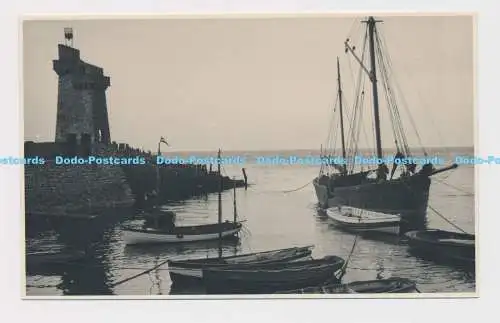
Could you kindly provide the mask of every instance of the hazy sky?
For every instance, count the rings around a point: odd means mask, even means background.
[[[74,46],[80,49],[83,60],[102,67],[111,80],[111,87],[106,91],[112,140],[154,150],[160,136],[166,136],[175,150],[250,150],[316,148],[325,143],[337,91],[336,56],[341,58],[344,91],[349,105],[353,103],[353,76],[358,70],[358,64],[344,50],[344,41],[348,36],[360,49],[364,26],[359,21],[364,17],[310,17],[278,18],[192,18],[188,19],[29,21],[24,23],[23,37],[24,63],[24,114],[25,140],[53,141],[55,134],[57,95],[57,75],[52,69],[52,60],[57,58],[57,44],[64,42],[63,27],[73,27],[75,36]],[[387,43],[395,77],[417,127],[423,144],[427,146],[473,146],[474,114],[473,85],[474,70],[473,53],[473,18],[469,16],[449,16],[445,17],[379,17],[385,21],[379,27]],[[382,107],[383,145],[390,148],[393,142],[385,107]],[[405,110],[401,110],[411,146],[418,144]],[[371,106],[367,105],[364,114],[370,122],[372,115]],[[365,103],[370,104],[371,88],[367,87]]]

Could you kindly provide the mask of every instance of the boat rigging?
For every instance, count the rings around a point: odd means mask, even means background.
[[[228,237],[236,236],[242,228],[242,222],[231,222],[227,220],[222,223],[222,208],[221,193],[223,189],[223,178],[220,171],[221,158],[221,152],[219,149],[218,156],[218,173],[220,184],[218,195],[218,223],[189,226],[175,226],[175,213],[171,211],[163,211],[160,207],[160,185],[161,179],[158,165],[156,165],[157,176],[156,183],[157,191],[155,205],[151,213],[145,216],[146,220],[142,228],[125,227],[123,230],[125,243],[131,244],[174,243],[214,240],[219,239],[219,257],[221,257],[222,249],[222,239]],[[160,147],[161,143],[167,144],[163,136],[158,144],[158,155],[161,154]]]
[[[370,17],[362,22],[366,25],[362,45],[358,51],[349,38],[344,43],[346,53],[350,54],[359,65],[359,70],[355,86],[355,97],[347,130],[344,123],[345,107],[340,73],[340,63],[337,57],[337,101],[339,108],[340,131],[342,155],[345,163],[341,165],[330,163],[322,165],[320,172],[313,182],[320,206],[326,208],[341,205],[393,214],[400,214],[404,217],[417,215],[421,218],[426,215],[430,183],[430,176],[457,167],[455,164],[437,170],[432,163],[427,162],[418,170],[415,162],[399,164],[396,159],[413,159],[396,99],[395,87],[390,80],[392,64],[388,55],[384,55],[387,51],[384,38],[376,26],[380,20]],[[366,171],[355,157],[359,154],[359,137],[361,130],[365,130],[361,121],[363,114],[363,106],[365,95],[364,83],[366,79],[371,83],[373,119],[374,145],[375,154],[380,162]],[[387,107],[396,149],[391,171],[385,163],[390,158],[384,158],[380,117],[381,97]],[[334,149],[328,148],[322,149],[322,157],[334,156]],[[421,141],[410,115],[411,122],[421,146]],[[379,87],[384,90],[385,95],[380,96]],[[337,135],[336,131],[333,135],[333,144]],[[394,176],[399,168],[399,176]]]

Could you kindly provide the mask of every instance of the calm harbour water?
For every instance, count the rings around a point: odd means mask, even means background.
[[[316,206],[316,199],[312,184],[294,192],[282,193],[299,188],[318,175],[318,166],[305,166],[245,165],[251,185],[247,190],[237,189],[238,218],[247,220],[239,242],[224,244],[224,255],[248,252],[254,252],[293,246],[315,245],[313,256],[318,257],[329,254],[347,257],[351,250],[355,235],[337,230]],[[29,274],[26,279],[28,296],[80,294],[93,295],[109,294],[120,295],[164,295],[180,293],[196,293],[196,291],[171,291],[167,266],[114,287],[109,287],[114,283],[139,273],[166,259],[207,257],[218,255],[218,242],[176,245],[159,245],[152,247],[140,247],[126,246],[121,238],[120,223],[111,224],[93,240],[94,260],[61,275]],[[409,253],[405,244],[395,239],[375,240],[359,237],[343,282],[393,277],[404,277],[416,281],[421,292],[475,292],[475,280],[473,275],[455,268],[436,264],[432,261],[420,259]],[[460,166],[460,168],[433,176],[429,201],[431,206],[467,232],[474,233],[474,196],[465,192],[474,193],[474,166]],[[217,222],[217,193],[165,206],[177,213],[177,225],[183,225]],[[27,239],[28,250],[48,248],[52,245],[57,245],[68,239],[51,231],[43,231]],[[429,228],[438,228],[446,230],[456,230],[429,209],[427,219]],[[225,191],[223,195],[223,219],[233,219],[233,191]],[[240,165],[227,165],[224,170],[227,175],[241,177]],[[440,183],[442,180],[454,187]],[[134,223],[141,220],[129,220]]]

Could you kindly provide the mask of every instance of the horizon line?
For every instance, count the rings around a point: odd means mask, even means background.
[[[232,152],[230,151],[235,151],[239,152],[243,151],[254,152],[263,152],[268,151],[272,152],[277,151],[320,151],[320,148],[275,148],[271,149],[267,148],[263,149],[229,149],[225,150],[221,148],[221,151]],[[471,146],[438,146],[416,147],[410,147],[409,150],[421,150],[422,148],[427,149],[473,149],[476,147],[473,145]],[[161,152],[175,151],[178,152],[207,152],[216,151],[219,149],[174,149],[170,148]],[[375,148],[365,147],[361,147],[363,148],[358,148],[358,150],[375,150]],[[396,148],[382,148],[382,150],[396,150]],[[335,149],[340,149],[339,147]]]

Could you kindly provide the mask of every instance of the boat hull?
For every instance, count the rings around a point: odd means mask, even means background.
[[[364,232],[374,232],[395,235],[399,235],[401,218],[397,215],[378,213],[350,207],[335,207],[327,209],[327,215],[334,223],[338,227],[344,230],[357,233]],[[345,214],[353,215],[355,216],[348,216]]]
[[[338,257],[328,257],[323,259],[303,262],[287,263],[283,263],[268,265],[259,265],[247,267],[237,267],[220,270],[211,268],[203,269],[203,283],[208,294],[269,294],[274,293],[280,290],[300,288],[313,285],[318,285],[327,282],[339,282],[338,273],[344,264],[344,260]]]
[[[316,286],[295,290],[279,292],[277,294],[368,294],[391,293],[413,293],[418,292],[415,282],[408,279],[398,278],[391,278],[387,279],[362,281],[357,281],[345,284],[327,285]]]
[[[372,182],[356,185],[340,185],[338,186],[332,185],[330,190],[327,183],[321,183],[319,178],[315,178],[313,183],[320,208],[329,208],[334,206],[343,205],[359,208],[394,214],[399,214],[405,218],[425,218],[428,203],[430,183],[430,179],[426,176],[420,175],[415,175],[409,178],[380,182]]]
[[[219,239],[219,232],[215,230],[190,234],[187,232],[183,232],[177,229],[182,229],[182,227],[176,229],[172,233],[153,230],[145,230],[128,228],[123,230],[123,239],[127,245],[151,244],[170,243],[179,243],[203,241],[215,240]],[[236,235],[241,229],[241,224],[232,227],[224,228],[220,234],[221,238],[227,238]]]
[[[379,280],[363,281],[359,281],[346,284],[349,293],[354,293],[358,294],[361,293],[365,294],[384,293],[414,293],[418,292],[416,285],[416,283],[408,279],[396,278],[390,278],[388,279]]]
[[[310,247],[304,247],[302,248],[293,248],[257,253],[247,254],[222,258],[215,258],[199,259],[183,261],[169,261],[168,265],[170,277],[174,285],[175,284],[182,284],[200,282],[203,277],[203,273],[202,269],[205,267],[220,268],[237,264],[265,264],[270,263],[303,261],[309,259],[312,252]]]
[[[408,240],[408,245],[411,251],[420,255],[424,258],[427,258],[441,262],[441,263],[446,262],[453,264],[464,265],[472,269],[475,265],[475,237],[472,235],[446,231],[442,230],[426,230],[424,231],[411,231],[406,233],[405,235]]]
[[[357,233],[381,233],[391,235],[399,235],[400,231],[399,227],[399,223],[395,223],[394,225],[389,225],[385,224],[381,225],[376,225],[356,226],[346,225],[341,222],[337,222],[334,220],[336,226],[346,231]]]

